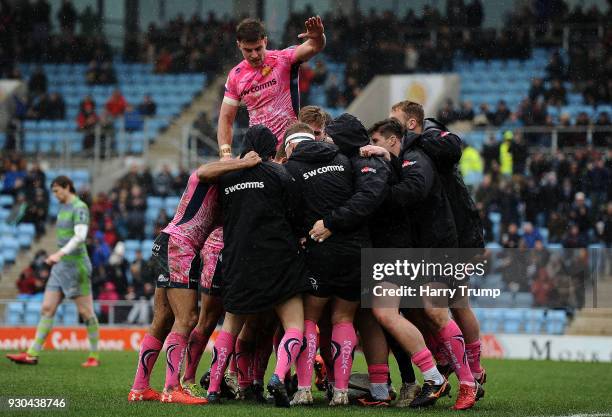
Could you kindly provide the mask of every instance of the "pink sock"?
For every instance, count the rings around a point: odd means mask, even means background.
[[[221,330],[218,335],[213,348],[210,376],[210,383],[208,391],[210,393],[215,392],[219,392],[223,376],[226,368],[233,352],[236,338],[237,337],[228,332]]]
[[[323,360],[325,364],[327,375],[327,379],[330,384],[335,385],[335,378],[333,364],[333,360],[331,338],[331,333],[322,332],[319,334],[320,342],[319,344],[320,348],[320,353]]]
[[[263,382],[267,368],[270,356],[272,352],[273,348],[273,336],[267,336],[262,338],[257,338],[255,355],[254,362],[254,380],[259,382]]]
[[[290,370],[292,365],[296,360],[302,346],[303,331],[295,328],[288,328],[286,331],[278,347],[277,354],[277,361],[275,370],[275,374],[284,381],[286,375]]]
[[[171,332],[166,339],[166,348],[167,366],[164,390],[170,391],[180,386],[179,379],[181,366],[187,346],[187,336],[175,332]]]
[[[236,348],[234,356],[236,362],[238,377],[238,383],[241,388],[247,388],[253,381],[253,358],[254,354],[253,344],[249,342],[239,339],[236,340]]]
[[[348,389],[348,385],[352,367],[354,351],[357,344],[357,337],[352,322],[343,322],[334,325],[332,329],[332,341],[334,362],[335,388],[342,389]]]
[[[150,387],[150,376],[160,351],[163,345],[162,342],[153,336],[147,333],[144,337],[140,348],[138,362],[137,370],[132,388],[135,390],[144,390]]]
[[[376,364],[368,366],[368,370],[369,382],[372,384],[386,384],[388,381],[389,368],[387,364]]]
[[[421,373],[425,373],[435,367],[433,357],[429,349],[425,348],[424,349],[412,355],[411,359],[414,364],[418,367]]]
[[[476,341],[465,345],[466,354],[470,370],[475,377],[481,375],[483,371],[480,363],[481,349],[481,344],[480,340]]]
[[[304,325],[304,336],[305,346],[303,346],[303,350],[298,357],[296,363],[296,367],[298,379],[298,387],[303,388],[310,388],[311,386],[314,362],[317,350],[317,336],[316,323],[310,320],[305,320]]]
[[[446,365],[452,362],[451,361],[441,340],[436,336],[428,333],[424,336],[426,344],[428,348],[434,357],[438,365]]]
[[[461,384],[474,385],[474,380],[467,361],[465,348],[465,344],[462,332],[454,321],[450,320],[448,324],[439,332],[439,336],[442,341],[444,346],[449,354],[457,377]]]
[[[196,372],[203,352],[205,348],[209,338],[204,335],[194,328],[189,337],[187,345],[187,351],[185,369],[183,377],[183,381],[195,381]]]

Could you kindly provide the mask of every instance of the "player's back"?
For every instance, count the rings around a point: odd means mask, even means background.
[[[195,170],[189,177],[187,186],[182,195],[175,214],[172,220],[162,231],[190,245],[194,250],[199,251],[214,228],[221,223],[220,210],[220,205],[218,201],[217,185],[200,182]]]

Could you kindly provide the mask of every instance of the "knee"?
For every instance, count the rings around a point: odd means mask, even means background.
[[[382,327],[386,328],[392,323],[393,319],[393,313],[391,309],[381,308],[375,308],[371,310],[374,317],[375,317],[378,322]]]
[[[41,315],[45,317],[52,317],[56,314],[57,307],[56,305],[48,304],[43,304],[41,307]]]
[[[448,311],[445,309],[429,308],[425,310],[427,316],[428,326],[429,327],[439,331],[441,329],[446,326],[449,321]]]
[[[174,317],[171,310],[162,310],[155,312],[151,325],[151,333],[155,335],[167,334],[173,326],[174,321]]]
[[[193,311],[181,317],[176,317],[175,322],[180,327],[183,329],[191,331],[196,325],[198,321],[198,317],[197,312]]]

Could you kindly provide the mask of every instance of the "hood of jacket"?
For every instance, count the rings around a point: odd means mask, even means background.
[[[350,156],[357,152],[362,147],[370,143],[370,139],[366,129],[358,118],[348,113],[344,113],[332,121],[325,129],[327,133],[338,147],[341,153]]]
[[[293,151],[289,159],[299,162],[314,163],[327,162],[333,160],[338,152],[338,148],[332,144],[314,140],[308,141],[300,142]]]
[[[248,129],[244,137],[243,149],[240,157],[244,157],[249,151],[254,151],[265,161],[275,156],[276,152],[277,139],[270,129],[262,125],[255,125]]]

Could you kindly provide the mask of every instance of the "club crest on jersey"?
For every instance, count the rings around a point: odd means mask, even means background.
[[[272,72],[272,67],[266,64],[262,69],[261,72],[262,76],[265,77],[270,74],[271,70]]]
[[[368,166],[364,167],[361,170],[362,173],[366,173],[370,172],[372,173],[376,173],[377,171],[376,169]]]
[[[402,164],[402,168],[409,167],[410,167],[416,164],[417,162],[418,161],[414,161],[405,160]]]

